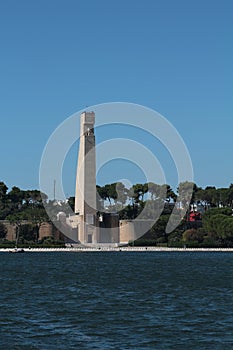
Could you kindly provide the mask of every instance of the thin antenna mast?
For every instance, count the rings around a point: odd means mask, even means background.
[[[56,198],[56,181],[54,178],[54,186],[53,191],[54,189],[53,193],[54,191],[54,202]]]

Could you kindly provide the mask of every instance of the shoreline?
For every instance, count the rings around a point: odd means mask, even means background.
[[[28,253],[39,252],[75,252],[79,253],[86,252],[233,252],[233,248],[189,248],[155,247],[98,247],[100,248],[95,247],[91,248],[92,247],[81,247],[79,248],[75,247],[71,248],[65,247],[67,248],[23,248],[24,252],[30,252]],[[13,248],[0,248],[0,252],[12,252]]]

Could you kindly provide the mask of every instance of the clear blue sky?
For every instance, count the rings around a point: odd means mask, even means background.
[[[97,0],[40,0],[10,0],[0,2],[0,105],[1,127],[0,147],[1,157],[0,180],[5,181],[9,188],[15,185],[23,189],[38,188],[38,174],[41,155],[46,142],[52,132],[62,121],[75,112],[88,106],[105,102],[118,101],[137,103],[154,109],[167,118],[177,129],[183,138],[189,150],[194,166],[195,182],[200,186],[214,185],[218,187],[228,187],[233,180],[233,136],[233,1],[229,0],[140,0]],[[67,161],[67,173],[65,178],[67,194],[72,195],[74,190],[74,173],[76,158],[71,154]]]

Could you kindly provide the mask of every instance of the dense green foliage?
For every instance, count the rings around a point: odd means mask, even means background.
[[[23,245],[44,244],[44,241],[38,242],[40,225],[44,222],[51,222],[44,207],[44,202],[48,200],[46,195],[37,190],[30,190],[24,191],[15,186],[7,193],[8,189],[4,182],[0,182],[0,220],[2,220],[0,223],[0,244],[4,242],[7,245],[12,245],[12,243],[6,241],[7,230],[3,220],[7,220],[16,227],[16,242],[18,246]],[[52,207],[51,213],[56,217],[57,213],[63,209],[61,206],[55,206],[53,201],[49,201],[48,204]],[[53,242],[49,242],[50,246],[57,244],[60,246],[59,242],[53,240]],[[54,230],[56,232],[55,227]]]
[[[133,185],[131,189],[126,189],[123,184],[108,184],[102,187],[97,186],[97,191],[102,200],[108,200],[108,207],[109,211],[118,211],[121,219],[134,219],[142,212],[145,205],[152,213],[162,205],[163,209],[162,214],[152,228],[142,237],[134,242],[130,242],[131,245],[162,245],[176,247],[226,247],[233,246],[233,219],[232,215],[233,199],[233,183],[227,188],[221,188],[217,189],[209,186],[203,189],[194,184],[184,182],[179,185],[176,194],[169,185],[159,185],[151,183],[147,184],[139,184]],[[188,222],[186,216],[181,222],[179,226],[171,234],[166,234],[166,226],[178,195],[181,197],[181,206],[184,205],[187,199],[187,194],[191,194],[191,203],[201,207],[203,212],[202,217],[202,222]],[[192,193],[189,192],[192,187]],[[141,217],[147,219],[147,217]]]
[[[2,223],[0,223],[0,239],[5,239],[7,232],[7,230],[4,224]]]
[[[129,189],[121,183],[106,184],[105,186],[97,186],[99,209],[101,213],[101,208],[108,206],[108,212],[119,212],[119,219],[135,219],[140,213],[142,219],[148,219],[157,210],[162,208],[160,217],[151,229],[142,237],[136,241],[130,243],[136,245],[156,245],[197,247],[213,247],[218,246],[222,247],[233,246],[233,219],[232,215],[233,199],[233,183],[227,188],[221,188],[217,189],[209,186],[204,189],[200,188],[196,184],[192,184],[192,196],[191,203],[203,208],[202,223],[188,222],[186,216],[177,228],[172,233],[166,234],[166,226],[178,195],[179,197],[181,206],[185,203],[187,194],[190,189],[190,183],[185,182],[180,184],[176,192],[168,185],[160,185],[152,183],[140,184],[135,184]],[[49,201],[46,195],[37,190],[22,190],[15,186],[9,191],[4,182],[0,182],[0,220],[6,220],[15,225],[17,229],[18,244],[38,244],[39,231],[40,227],[43,222],[51,222],[44,207],[44,203],[49,209],[53,220],[56,219],[58,212],[62,211],[69,215],[74,209],[74,197],[70,197],[67,202]],[[6,235],[7,231],[3,221],[0,224],[0,242],[6,241]],[[57,241],[50,237],[47,241],[39,242],[40,244],[55,245]],[[147,211],[143,211],[146,205]]]

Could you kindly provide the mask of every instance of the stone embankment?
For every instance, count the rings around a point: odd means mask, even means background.
[[[24,252],[81,252],[136,252],[233,252],[233,248],[178,248],[156,247],[103,247],[77,247],[55,248],[24,248]],[[0,252],[9,252],[13,249],[5,248],[0,248]]]

